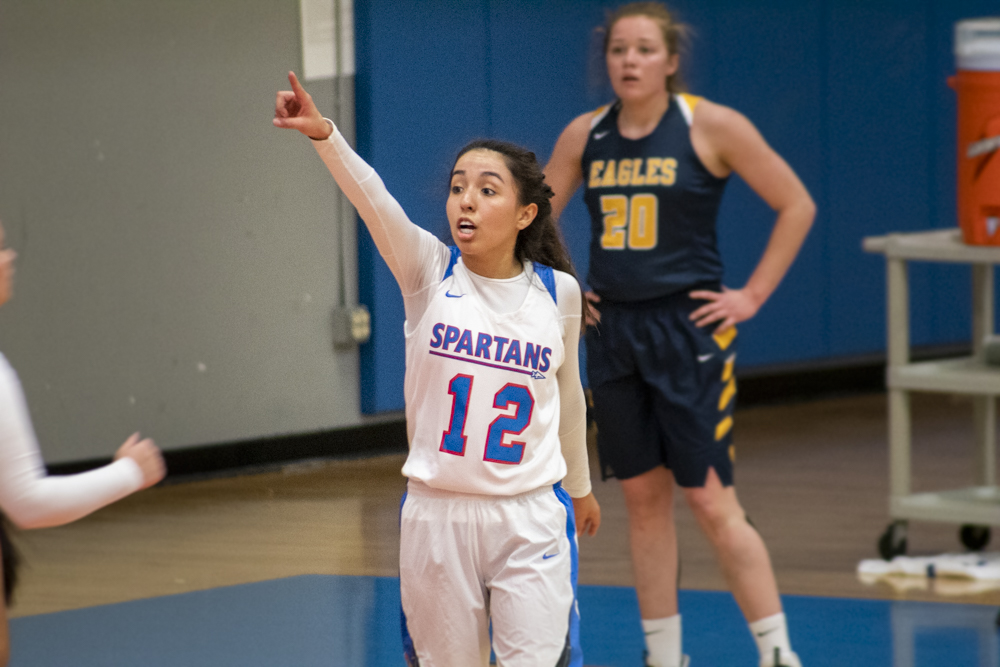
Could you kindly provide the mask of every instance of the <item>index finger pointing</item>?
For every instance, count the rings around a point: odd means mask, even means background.
[[[297,95],[306,93],[304,89],[301,85],[294,72],[293,71],[289,71],[288,77],[293,90]]]

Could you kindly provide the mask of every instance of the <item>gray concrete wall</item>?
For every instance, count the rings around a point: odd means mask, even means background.
[[[132,431],[140,430],[168,449],[358,424],[358,352],[333,349],[330,318],[340,290],[335,186],[305,137],[270,126],[275,90],[287,87],[285,72],[301,68],[299,5],[293,0],[6,0],[0,4],[0,212],[10,244],[20,253],[14,299],[0,311],[0,348],[20,374],[47,461],[60,462],[109,455]],[[356,299],[355,228],[352,217],[344,227],[348,300]],[[321,109],[331,105],[333,81],[309,85]]]

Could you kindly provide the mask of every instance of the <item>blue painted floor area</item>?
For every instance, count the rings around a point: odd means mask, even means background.
[[[16,619],[11,622],[12,667],[212,666],[271,667],[277,665],[367,667],[402,667],[398,579],[388,578],[311,575]],[[1000,640],[995,622],[998,609],[988,606],[785,596],[793,644],[807,667],[858,665],[877,667],[997,667],[1000,663]],[[640,667],[643,642],[636,597],[631,588],[584,586],[579,587],[582,643],[587,665],[607,667]],[[685,652],[692,656],[692,667],[757,666],[756,649],[731,594],[715,592],[681,591],[681,605],[684,616]]]

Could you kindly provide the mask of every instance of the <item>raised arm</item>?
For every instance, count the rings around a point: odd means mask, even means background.
[[[703,100],[696,109],[691,130],[692,143],[708,169],[720,177],[734,171],[778,214],[770,238],[756,269],[741,289],[725,289],[721,292],[697,291],[690,293],[693,298],[704,299],[709,302],[695,311],[691,317],[701,326],[717,323],[716,331],[720,332],[752,317],[767,300],[782,280],[799,252],[815,217],[816,207],[805,187],[791,168],[768,144],[748,119],[732,109]]]
[[[151,440],[141,440],[136,433],[120,448],[112,464],[82,474],[63,476],[49,476],[42,461],[19,382],[16,376],[5,360],[0,359],[0,508],[20,528],[44,528],[69,523],[134,492],[157,483],[166,474],[162,456]]]
[[[294,74],[289,72],[292,91],[278,91],[273,125],[283,128],[295,129],[314,140],[315,147],[340,188],[355,207],[366,225],[380,253],[392,272],[405,296],[418,290],[426,283],[429,268],[433,268],[442,255],[442,244],[431,234],[410,221],[400,205],[390,194],[375,170],[356,154],[334,125],[320,114],[310,96],[302,87]]]

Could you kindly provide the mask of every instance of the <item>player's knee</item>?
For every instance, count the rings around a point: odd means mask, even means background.
[[[631,478],[622,480],[622,488],[630,515],[634,512],[659,512],[664,507],[671,507],[673,500],[673,480],[669,471],[661,467],[652,470]]]
[[[722,517],[721,504],[716,496],[702,488],[685,490],[685,498],[689,507],[696,518],[701,523],[714,523]]]
[[[688,505],[703,529],[712,541],[723,536],[727,528],[733,525],[737,521],[743,521],[743,515],[741,510],[721,494],[706,488],[686,489],[685,494]]]
[[[657,522],[665,520],[672,520],[672,495],[663,490],[650,487],[635,489],[630,493],[626,492],[626,504],[630,521],[634,523],[642,524],[648,522]]]

